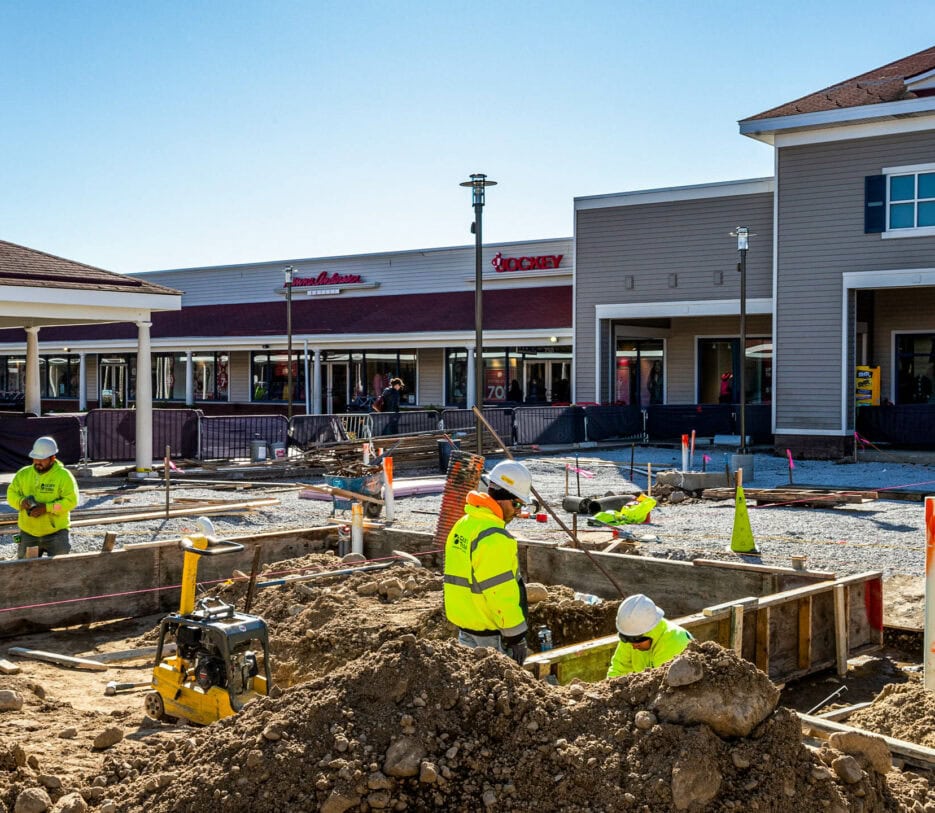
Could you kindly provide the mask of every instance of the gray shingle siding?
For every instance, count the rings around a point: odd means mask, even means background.
[[[595,307],[600,304],[678,302],[706,300],[739,299],[738,251],[730,233],[737,225],[748,225],[754,235],[747,258],[747,299],[771,297],[772,280],[772,241],[773,199],[770,193],[755,194],[576,210],[576,307],[576,399],[593,400],[595,389]],[[672,385],[666,399],[675,404],[672,395],[688,396],[685,389],[686,375],[693,377],[693,367],[686,371],[669,368],[668,376]],[[677,275],[677,287],[670,287],[670,274]],[[632,275],[633,287],[627,290],[624,280]],[[721,273],[722,284],[715,284],[715,272]]]
[[[801,429],[841,431],[842,375],[850,386],[853,375],[853,358],[842,358],[842,273],[849,272],[929,267],[935,264],[935,237],[884,239],[878,234],[864,234],[864,176],[880,174],[883,168],[935,161],[935,133],[914,133],[778,149],[778,269],[776,299],[778,321],[775,332],[776,429]]]

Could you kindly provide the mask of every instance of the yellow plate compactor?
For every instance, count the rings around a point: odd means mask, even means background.
[[[155,719],[183,718],[198,724],[206,725],[236,713],[249,701],[259,696],[267,695],[272,684],[266,621],[256,616],[237,612],[233,606],[213,597],[195,599],[198,562],[201,556],[225,554],[244,549],[241,544],[217,540],[204,533],[184,538],[181,544],[184,554],[180,609],[161,621],[152,682],[153,690],[145,697],[145,711]],[[176,643],[175,655],[163,655],[169,642]],[[199,520],[199,527],[210,530],[210,522]]]

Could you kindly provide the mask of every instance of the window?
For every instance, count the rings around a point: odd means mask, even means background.
[[[484,348],[483,375],[483,400],[485,404],[511,406],[527,404],[567,403],[570,398],[571,360],[571,346],[550,344],[545,346]],[[468,379],[475,375],[472,358],[469,365],[467,352],[461,349],[448,349],[446,353],[446,404],[450,406],[471,407],[467,402]]]
[[[698,403],[739,403],[739,339],[707,339],[698,340],[699,377]],[[773,346],[770,338],[747,338],[744,359],[744,383],[746,392],[745,403],[769,403],[771,399]]]
[[[80,360],[79,355],[39,356],[39,365],[40,397],[46,399],[78,399]],[[0,392],[11,393],[24,393],[26,360],[24,356],[0,356]]]
[[[905,334],[896,336],[896,360],[895,393],[897,404],[927,403],[935,403],[935,334]]]
[[[618,335],[616,339],[613,380],[614,391],[613,396],[614,404],[644,406],[663,403],[664,346],[662,340],[652,339],[629,339]]]
[[[289,401],[289,370],[286,353],[274,353],[263,352],[252,354],[251,364],[252,384],[251,401],[264,401],[283,402]],[[305,381],[304,358],[301,351],[292,355],[292,382],[293,390],[292,401],[305,402]],[[225,366],[225,389],[227,375]]]
[[[884,169],[885,187],[886,236],[922,236],[935,235],[935,164],[927,164],[913,166],[888,168]]]

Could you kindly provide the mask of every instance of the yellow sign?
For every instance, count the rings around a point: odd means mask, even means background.
[[[856,366],[856,382],[855,387],[856,405],[861,406],[865,405],[880,406],[880,367]]]

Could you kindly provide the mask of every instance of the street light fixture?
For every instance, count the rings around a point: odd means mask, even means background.
[[[291,420],[293,409],[293,384],[292,361],[292,290],[295,268],[290,265],[284,269],[285,286],[286,290],[287,316],[287,393],[288,397],[287,416],[289,420]]]
[[[485,187],[496,185],[496,182],[488,180],[485,174],[475,173],[470,175],[470,181],[461,182],[459,186],[472,188],[472,199],[475,215],[472,231],[475,235],[475,352],[474,385],[475,405],[482,412],[483,402],[483,329],[482,306],[482,212],[485,201]],[[478,416],[475,421],[477,438],[477,454],[482,455],[482,423]]]
[[[746,338],[746,258],[750,235],[748,227],[739,225],[731,235],[737,237],[737,247],[740,257],[738,268],[740,275],[740,349],[739,372],[740,454],[746,454],[746,435],[745,412],[746,393],[745,386]]]

